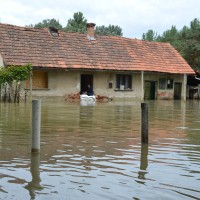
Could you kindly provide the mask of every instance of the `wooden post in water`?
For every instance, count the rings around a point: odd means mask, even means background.
[[[40,150],[40,135],[41,119],[41,100],[32,100],[32,144],[31,151],[34,152],[39,152]]]
[[[141,143],[144,144],[148,144],[148,105],[145,103],[141,103]]]

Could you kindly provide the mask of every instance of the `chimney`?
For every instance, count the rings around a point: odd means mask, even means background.
[[[96,24],[94,23],[87,23],[86,27],[87,25],[87,36],[88,40],[96,40],[95,37],[95,32],[94,28]]]

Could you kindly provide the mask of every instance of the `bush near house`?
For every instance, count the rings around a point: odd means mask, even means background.
[[[0,101],[7,102],[19,102],[20,96],[20,91],[21,81],[28,79],[32,70],[32,68],[31,64],[26,64],[28,65],[18,66],[13,66],[1,67],[0,70]]]

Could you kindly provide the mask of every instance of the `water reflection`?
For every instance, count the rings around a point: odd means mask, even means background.
[[[93,109],[94,111],[93,107],[89,106],[81,106],[80,109],[80,120],[84,120],[83,121],[88,119],[89,120],[93,118]]]
[[[94,101],[81,101],[80,104],[82,106],[95,106],[96,104],[96,102]]]
[[[140,145],[140,103],[134,102],[111,102],[104,104],[97,104],[93,106],[82,106],[78,103],[43,102],[42,107],[41,148],[41,154],[32,154],[30,167],[30,140],[29,132],[30,114],[28,104],[18,105],[7,104],[0,107],[0,190],[2,199],[67,199],[74,200],[78,199],[89,200],[113,199],[117,200],[144,199],[152,200],[157,199],[198,199],[200,195],[199,187],[200,175],[199,167],[200,163],[200,122],[200,102],[189,102],[185,103],[180,101],[149,101],[149,145]]]
[[[31,200],[35,199],[37,191],[41,191],[43,188],[40,183],[41,181],[40,175],[40,171],[39,166],[40,168],[40,154],[39,152],[35,152],[33,153],[32,151],[31,156],[31,165],[30,170],[32,178],[32,181],[28,183],[29,184],[24,187],[29,191],[30,197]]]
[[[145,176],[148,172],[147,173],[148,161],[148,144],[142,144],[141,146],[141,150],[140,165],[140,169],[138,173],[138,179],[142,179],[136,182],[144,184],[145,182],[141,180],[145,180],[146,179]]]

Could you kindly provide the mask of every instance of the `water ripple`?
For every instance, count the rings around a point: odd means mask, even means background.
[[[149,105],[149,145],[142,145],[140,141],[140,104],[135,102],[113,102],[106,104],[98,104],[93,107],[81,107],[78,103],[49,102],[43,104],[42,110],[41,149],[41,154],[30,154],[30,105],[19,105],[0,106],[0,131],[0,179],[0,190],[2,199],[74,199],[93,200],[112,199],[116,200],[145,199],[151,200],[158,199],[199,199],[200,193],[199,187],[200,183],[200,137],[199,133],[200,127],[199,123],[200,113],[196,112],[199,108],[199,104],[194,102],[183,103],[178,101],[151,101]]]

